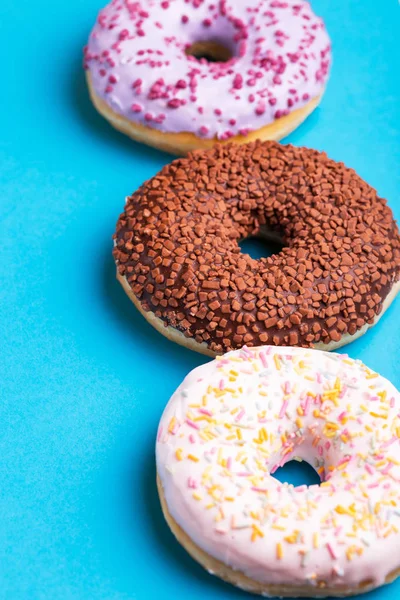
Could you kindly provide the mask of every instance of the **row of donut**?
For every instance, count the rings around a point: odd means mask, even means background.
[[[216,146],[211,150],[194,152],[171,163],[130,197],[116,227],[114,252],[119,279],[130,297],[149,322],[170,339],[206,354],[223,356],[191,373],[169,402],[160,423],[157,446],[158,487],[165,518],[179,541],[207,570],[247,590],[267,595],[288,596],[346,595],[366,591],[394,579],[400,572],[400,395],[392,385],[359,362],[343,356],[293,346],[333,349],[353,340],[377,322],[400,288],[400,236],[388,205],[355,172],[317,152],[271,142],[256,142],[245,145]],[[294,458],[307,460],[321,475],[322,486],[298,487],[279,485],[272,475],[275,469]],[[261,231],[281,235],[286,246],[273,257],[255,260],[240,251],[238,240]]]
[[[268,596],[318,596],[355,594],[393,580],[400,572],[400,395],[393,385],[358,361],[328,352],[357,338],[378,321],[400,288],[400,235],[387,203],[352,170],[313,150],[274,143],[292,130],[316,107],[325,89],[331,59],[330,42],[324,26],[305,0],[113,0],[100,14],[84,52],[88,83],[94,105],[114,126],[139,141],[186,157],[172,162],[128,198],[114,237],[114,252],[119,280],[136,306],[154,327],[173,341],[217,359],[191,372],[168,403],[160,422],[157,439],[158,490],[165,518],[179,542],[209,571],[242,588]],[[320,475],[321,485],[296,487],[278,482],[272,473],[292,458],[309,462]],[[274,256],[257,260],[241,252],[239,241],[254,235],[281,242],[284,248]]]

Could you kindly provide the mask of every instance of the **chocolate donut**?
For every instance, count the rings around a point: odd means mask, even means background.
[[[197,151],[166,166],[128,199],[114,235],[114,255],[119,279],[136,306],[157,329],[176,342],[211,356],[241,347],[264,344],[312,347],[332,350],[357,338],[376,322],[390,304],[399,289],[400,269],[400,235],[391,211],[384,200],[351,169],[315,150],[281,145],[275,142],[255,142],[245,145],[218,145],[207,151]],[[279,236],[284,246],[278,254],[257,260],[241,252],[239,241],[254,235]]]

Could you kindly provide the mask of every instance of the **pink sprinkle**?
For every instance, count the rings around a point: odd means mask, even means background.
[[[186,24],[189,20],[188,16],[184,15],[182,15],[181,19],[182,23]]]
[[[247,346],[246,345],[242,347],[241,351],[241,355],[245,357],[243,358],[250,359],[254,358],[253,354]]]
[[[197,430],[198,430],[201,428],[197,425],[198,424],[189,419],[186,419],[186,423],[191,427]]]
[[[157,441],[160,441],[162,435],[163,429],[161,425],[158,432]]]
[[[330,449],[331,445],[331,444],[328,440],[325,444],[325,449],[328,450]]]
[[[222,378],[219,383],[219,389],[222,390],[224,389],[224,381]]]
[[[318,372],[317,371],[316,378],[318,383],[322,383],[322,377],[320,373]]]
[[[227,460],[227,466],[228,470],[230,470],[232,466],[232,459],[230,456]]]
[[[388,474],[390,469],[393,467],[393,463],[390,463],[382,470],[381,471],[382,474],[386,475]]]
[[[346,411],[342,411],[338,417],[339,422],[340,421],[345,417],[346,413]]]
[[[191,444],[195,443],[195,439],[192,433],[191,435],[190,433],[189,438],[190,443],[193,443]]]
[[[241,420],[245,413],[245,411],[246,410],[242,409],[241,410],[236,417],[235,420],[237,422]]]
[[[126,29],[124,29],[120,31],[119,35],[119,39],[122,40],[126,39],[129,35],[129,31]]]
[[[234,78],[233,85],[234,89],[236,89],[238,90],[242,88],[243,84],[243,78],[241,74],[236,74]]]
[[[286,381],[285,384],[284,390],[285,394],[289,394],[291,390],[291,386],[289,381]]]
[[[131,107],[132,111],[136,113],[137,113],[141,112],[142,108],[139,104],[133,104]]]
[[[338,536],[342,530],[342,526],[338,526],[335,530],[335,532],[334,532],[336,537],[338,537]]]
[[[175,98],[168,101],[167,105],[169,108],[176,109],[180,107],[182,102],[182,101],[176,98]]]
[[[286,399],[285,402],[282,404],[281,409],[279,413],[279,418],[282,419],[285,413],[289,403]]]
[[[265,112],[265,103],[263,102],[259,102],[261,103],[257,106],[255,111],[256,115],[260,116],[264,114]]]
[[[311,401],[311,397],[309,396],[307,396],[304,408],[304,416],[307,416],[309,409],[309,408]]]
[[[267,492],[267,489],[265,488],[261,488],[253,486],[251,487],[252,491],[263,493]]]
[[[335,560],[337,559],[337,557],[331,544],[328,542],[326,545],[328,551],[332,559]]]
[[[268,366],[268,362],[264,353],[265,352],[260,352],[259,356],[261,361],[264,368],[267,368]]]
[[[201,408],[197,410],[201,413],[208,416],[212,416],[212,412],[209,410],[204,408]]]
[[[188,487],[192,489],[196,489],[198,486],[197,482],[191,477],[189,477],[188,480]]]
[[[393,396],[390,400],[390,407],[393,408],[395,404],[395,399]]]
[[[279,415],[279,419],[282,419],[285,414],[288,405],[288,401],[287,400],[282,404],[281,409]]]
[[[322,446],[318,446],[318,452],[321,457],[323,454],[323,448]]]

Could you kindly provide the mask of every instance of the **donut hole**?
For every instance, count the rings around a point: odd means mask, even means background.
[[[261,230],[258,234],[245,238],[239,241],[239,246],[242,253],[247,254],[252,258],[258,260],[258,259],[273,256],[280,253],[284,245],[282,237],[279,233],[265,230]]]
[[[272,476],[282,483],[289,483],[296,487],[305,485],[307,486],[316,485],[320,485],[321,481],[320,477],[310,464],[304,461],[293,460],[286,463],[275,471]]]
[[[228,62],[233,56],[232,50],[218,41],[208,40],[197,41],[186,48],[185,53],[188,56],[192,56],[199,60],[204,60],[211,63],[219,63]]]

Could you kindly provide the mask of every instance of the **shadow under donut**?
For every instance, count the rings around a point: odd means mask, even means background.
[[[168,370],[168,364],[174,365],[178,364],[183,373],[182,377],[201,364],[207,362],[207,358],[170,341],[155,330],[138,311],[123,290],[116,278],[116,267],[111,251],[111,247],[107,245],[107,251],[102,262],[102,294],[105,307],[114,326],[118,327],[127,340],[127,344],[132,346],[132,351],[136,350],[139,345],[143,350],[159,356],[162,360],[164,368]],[[165,398],[165,403],[170,399]]]

